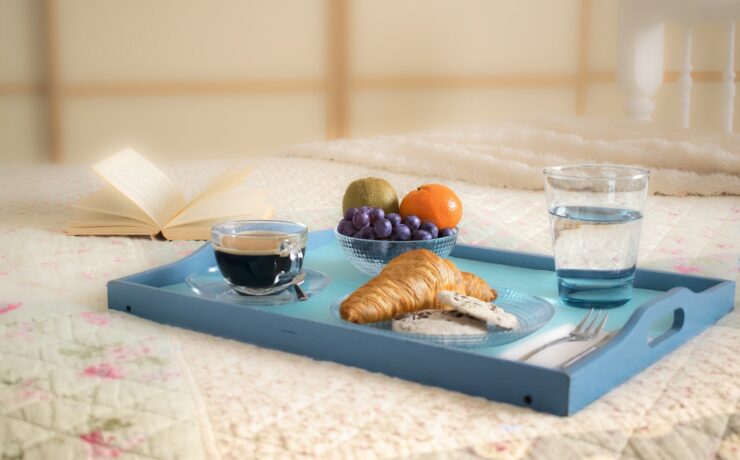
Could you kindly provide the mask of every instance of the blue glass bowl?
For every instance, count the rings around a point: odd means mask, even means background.
[[[337,299],[331,306],[331,310],[334,317],[350,327],[362,329],[371,328],[383,334],[398,337],[402,337],[447,346],[470,349],[494,347],[514,342],[523,338],[540,329],[548,323],[555,313],[553,306],[544,299],[529,294],[498,287],[494,287],[499,295],[493,303],[517,317],[518,327],[509,331],[493,326],[489,326],[486,334],[480,335],[428,335],[392,331],[392,321],[363,324],[354,324],[341,319],[340,310],[341,304],[349,295],[344,295]]]
[[[352,265],[365,274],[372,276],[377,275],[390,260],[406,252],[417,249],[426,249],[444,258],[448,257],[452,251],[456,243],[458,232],[450,236],[429,240],[405,241],[365,240],[346,236],[338,233],[335,228],[335,236],[343,252]]]

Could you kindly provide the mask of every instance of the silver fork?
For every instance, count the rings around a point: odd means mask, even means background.
[[[587,314],[568,335],[551,341],[535,348],[521,357],[519,361],[525,361],[545,349],[559,343],[590,340],[598,335],[605,327],[608,317],[608,312],[604,311],[599,311],[594,316],[594,309],[591,309]]]

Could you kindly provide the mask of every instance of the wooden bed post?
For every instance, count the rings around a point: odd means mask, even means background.
[[[349,62],[348,56],[349,44],[349,4],[348,0],[326,0],[328,29],[327,40],[327,66],[325,82],[326,88],[326,135],[327,139],[345,138],[348,134],[349,128]]]
[[[733,131],[734,100],[736,91],[735,82],[734,62],[735,40],[735,20],[729,22],[728,27],[728,36],[726,66],[723,75],[724,98],[723,125],[724,131],[729,133]]]
[[[619,5],[619,34],[620,40],[618,73],[620,82],[627,95],[625,110],[629,119],[637,121],[647,122],[651,121],[655,107],[653,96],[662,83],[663,79],[664,33],[664,23],[650,14],[644,4],[640,4],[643,0],[620,0]]]
[[[62,110],[59,55],[57,7],[56,0],[45,0],[43,4],[44,9],[42,25],[44,29],[44,38],[46,47],[45,62],[47,102],[47,116],[50,158],[53,163],[63,163],[63,141]]]
[[[684,53],[682,66],[678,81],[680,88],[680,126],[683,128],[689,128],[690,124],[691,96],[691,92],[693,84],[693,80],[691,75],[692,69],[691,59],[692,53],[692,29],[691,25],[687,25],[684,31]]]

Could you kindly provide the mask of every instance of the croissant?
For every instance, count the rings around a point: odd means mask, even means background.
[[[389,320],[398,314],[432,308],[443,308],[436,299],[437,291],[448,290],[475,297],[485,301],[490,301],[496,298],[496,291],[489,287],[482,279],[471,273],[460,272],[451,261],[444,259],[425,249],[419,249],[404,253],[390,261],[380,274],[359,288],[344,300],[340,307],[340,314],[343,319],[356,323],[365,323]]]
[[[464,288],[462,293],[468,296],[474,297],[487,302],[494,301],[497,297],[497,292],[492,288],[482,279],[474,274],[467,272],[461,272]]]

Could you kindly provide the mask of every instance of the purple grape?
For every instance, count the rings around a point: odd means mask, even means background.
[[[351,237],[357,232],[353,224],[350,220],[344,219],[338,223],[337,229],[338,233],[346,236]]]
[[[385,215],[384,211],[382,209],[378,208],[373,208],[369,213],[370,219],[373,224],[380,220],[384,219]]]
[[[401,218],[399,214],[395,213],[390,213],[385,216],[385,218],[389,220],[391,224],[395,226],[401,223]]]
[[[370,219],[369,214],[358,211],[351,220],[355,228],[359,230],[370,225]]]
[[[388,237],[391,233],[393,229],[391,222],[387,219],[383,218],[375,221],[373,227],[376,237],[380,238],[384,238]]]
[[[437,238],[439,233],[438,228],[433,222],[429,221],[425,221],[420,225],[419,229],[422,230],[429,232],[432,236],[432,238]]]
[[[359,212],[366,213],[368,213],[369,214],[372,209],[370,206],[363,206],[359,208]]]
[[[376,236],[372,227],[368,225],[364,227],[355,234],[354,237],[357,238],[369,240],[374,240]]]
[[[451,236],[457,233],[457,229],[455,228],[445,228],[440,230],[438,235],[441,239],[441,237],[446,237]]]
[[[391,235],[394,241],[405,241],[409,240],[411,236],[411,232],[408,226],[404,224],[398,224],[393,227]]]
[[[412,240],[429,240],[433,239],[432,235],[428,231],[422,230],[417,230],[413,232],[412,236]]]
[[[351,221],[355,214],[359,211],[358,208],[353,208],[355,207],[351,208],[350,208],[345,212],[344,219]]]
[[[413,215],[409,215],[403,220],[403,224],[405,224],[412,232],[418,230],[421,224],[420,220],[417,216]]]

